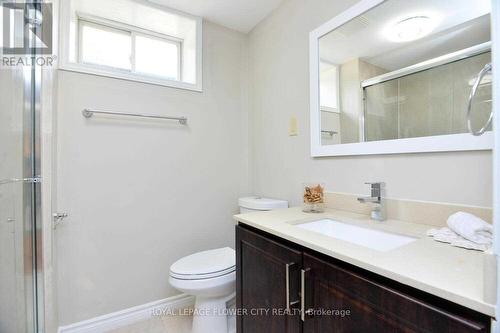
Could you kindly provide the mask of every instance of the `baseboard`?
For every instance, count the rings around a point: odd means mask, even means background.
[[[149,303],[112,313],[90,319],[65,326],[60,326],[57,333],[101,333],[129,325],[138,322],[152,318],[154,313],[164,309],[176,310],[186,308],[194,304],[194,297],[189,295],[182,294],[180,295]]]

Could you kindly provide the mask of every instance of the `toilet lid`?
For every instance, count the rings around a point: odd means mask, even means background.
[[[222,276],[231,273],[235,271],[235,251],[228,247],[225,248],[217,249],[200,252],[184,257],[173,264],[170,268],[170,275],[175,278],[188,280],[197,279],[207,279]]]
[[[260,210],[265,211],[277,209],[282,208],[288,208],[288,201],[255,196],[253,197],[247,197],[239,199],[239,206],[243,208],[254,210]]]

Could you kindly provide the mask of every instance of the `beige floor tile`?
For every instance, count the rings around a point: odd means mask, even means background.
[[[127,326],[114,330],[107,332],[110,333],[190,333],[192,325],[192,317],[188,316],[165,316],[163,317],[158,317],[154,318]]]

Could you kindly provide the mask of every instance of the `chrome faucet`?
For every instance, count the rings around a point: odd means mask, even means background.
[[[374,204],[373,208],[371,212],[371,219],[379,221],[383,221],[385,220],[382,207],[382,186],[385,184],[382,182],[375,182],[371,183],[365,183],[371,186],[371,197],[359,197],[357,200],[361,203],[372,203]]]

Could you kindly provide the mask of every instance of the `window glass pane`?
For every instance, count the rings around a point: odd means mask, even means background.
[[[118,30],[105,27],[99,27],[93,24],[83,23],[82,26],[82,43],[81,41],[82,62],[87,63],[103,65],[122,69],[131,70],[131,36],[129,33]]]
[[[179,61],[178,44],[173,42],[162,40],[157,38],[138,35],[136,39],[135,69],[137,72],[154,75],[176,80],[179,80]]]
[[[325,62],[321,62],[320,69],[320,99],[321,107],[325,107],[329,109],[334,110],[338,109],[338,79],[337,66]]]

